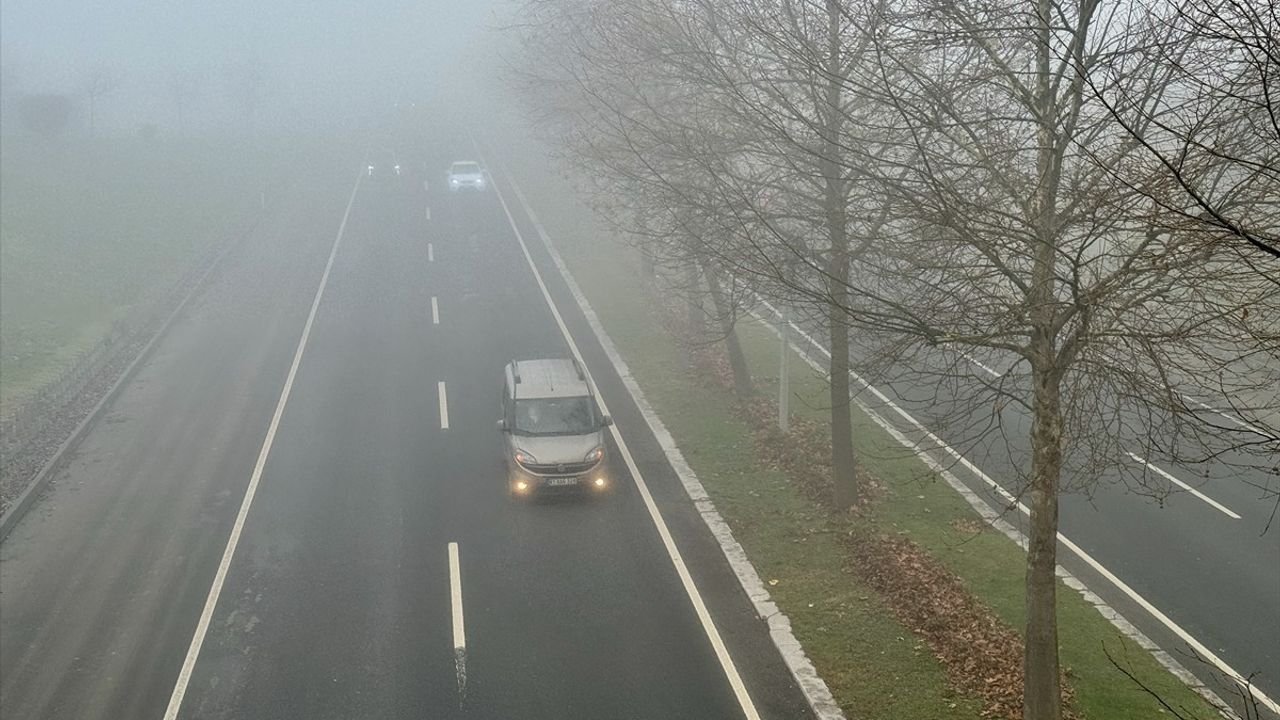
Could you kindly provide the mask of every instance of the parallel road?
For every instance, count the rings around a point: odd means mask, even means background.
[[[494,193],[451,196],[439,181],[448,162],[472,154],[464,136],[439,135],[424,151],[431,176],[363,177],[353,189],[358,163],[331,163],[316,173],[179,324],[57,480],[50,494],[0,548],[0,715],[27,718],[696,718],[806,718],[807,705],[719,550],[542,248],[529,244],[530,257],[546,282],[545,296],[512,228],[529,222],[515,207],[509,219]],[[501,367],[513,357],[566,356],[571,352],[547,300],[555,303],[613,415],[654,502],[647,507],[618,447],[611,447],[615,493],[584,501],[514,502],[506,496],[497,429]],[[683,581],[670,547],[689,570]],[[242,502],[254,476],[252,503]],[[670,532],[665,543],[654,517]]]
[[[1143,419],[1130,417],[1118,444],[1130,448],[1131,468],[1078,469],[1088,483],[1069,487],[1060,499],[1060,531],[1096,563],[1130,587],[1126,593],[1094,565],[1063,546],[1058,554],[1062,564],[1228,702],[1237,698],[1223,668],[1187,641],[1191,637],[1274,703],[1280,696],[1280,530],[1273,521],[1280,484],[1259,458],[1224,452],[1224,462],[1184,465],[1142,449]],[[894,405],[888,405],[858,383],[853,388],[860,398],[881,410],[884,417],[997,509],[1008,508],[1030,463],[1028,411],[984,389],[1000,382],[1009,393],[1026,384],[1025,378],[998,376],[1010,363],[986,358],[916,357],[911,366],[896,365],[866,379]],[[811,354],[826,351],[822,323],[793,308],[787,316],[797,319],[791,337]],[[853,349],[850,358],[855,369],[872,366],[867,353]],[[1010,509],[1003,517],[1025,531],[1025,515]],[[1265,718],[1280,716],[1265,700],[1259,708]],[[776,322],[776,310],[770,304],[760,310]]]

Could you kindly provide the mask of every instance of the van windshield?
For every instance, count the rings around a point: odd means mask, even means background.
[[[452,166],[452,172],[455,174],[480,174],[481,170],[478,164],[474,163],[458,163]]]
[[[597,423],[590,399],[586,397],[568,397],[519,400],[515,403],[514,432],[526,435],[578,435],[594,432],[597,428]]]

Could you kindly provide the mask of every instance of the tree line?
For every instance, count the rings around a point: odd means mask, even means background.
[[[1028,509],[1023,717],[1056,720],[1062,716],[1055,593],[1059,496],[1114,471],[1135,491],[1160,495],[1164,486],[1133,463],[1133,455],[1246,464],[1274,473],[1280,445],[1274,390],[1280,383],[1280,16],[1272,4],[1217,0],[525,0],[517,26],[521,44],[511,64],[539,127],[602,215],[633,241],[650,267],[697,310],[710,305],[741,395],[753,392],[733,322],[762,299],[793,309],[818,327],[829,346],[833,495],[837,507],[852,507],[862,491],[852,437],[850,370],[908,375],[918,384],[946,385],[965,408],[994,407],[986,435],[1020,432],[1028,450],[1009,486]],[[1001,407],[1025,412],[1027,427],[1001,428]],[[975,357],[1003,359],[1000,371],[982,372],[968,361]]]

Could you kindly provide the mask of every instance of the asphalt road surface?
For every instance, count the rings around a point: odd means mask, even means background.
[[[305,168],[263,225],[242,243],[81,445],[45,497],[0,547],[0,714],[7,718],[161,718],[180,707],[180,718],[662,718],[746,718],[734,673],[761,718],[806,718],[811,714],[771,640],[544,251],[534,242],[529,248],[630,449],[708,613],[701,618],[616,447],[611,449],[612,493],[601,497],[530,503],[507,498],[497,429],[501,367],[513,357],[567,356],[569,351],[495,193],[452,196],[441,183],[448,162],[474,155],[464,135],[454,133],[414,148],[379,148],[416,158],[403,176],[363,176],[360,152]],[[722,637],[733,672],[708,638],[707,619]]]

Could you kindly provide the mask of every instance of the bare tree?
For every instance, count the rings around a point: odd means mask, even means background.
[[[1169,84],[1156,102],[1146,102],[1104,77],[1090,77],[1090,87],[1123,130],[1138,142],[1155,167],[1142,167],[1143,171],[1165,174],[1173,181],[1167,195],[1155,198],[1165,210],[1202,227],[1204,231],[1241,242],[1242,257],[1280,282],[1280,12],[1274,3],[1253,3],[1234,0],[1166,0],[1154,4],[1168,26],[1166,41],[1135,50],[1134,61],[1164,74]]]
[[[655,210],[680,207],[701,221],[693,234],[704,265],[709,257],[730,276],[750,283],[756,292],[814,306],[835,349],[848,346],[848,269],[875,233],[868,232],[884,215],[864,212],[869,187],[849,145],[849,120],[858,102],[846,77],[866,57],[867,41],[849,43],[851,24],[839,2],[763,1],[673,3],[655,0],[607,6],[578,3],[536,2],[541,56],[524,67],[554,68],[560,73],[546,82],[531,84],[539,108],[555,107],[551,127],[589,174],[608,167],[612,177],[626,177],[626,198],[649,197]],[[834,503],[844,509],[859,497],[852,441],[848,353],[836,350],[831,357],[830,392]],[[547,33],[547,14],[554,18],[556,32]]]
[[[993,394],[1024,408],[1030,420],[1028,470],[1017,485],[1029,508],[1023,715],[1030,720],[1055,720],[1061,716],[1056,599],[1058,500],[1062,488],[1089,486],[1106,470],[1131,476],[1134,488],[1159,492],[1150,479],[1133,473],[1132,452],[1157,453],[1192,461],[1218,456],[1226,446],[1275,451],[1276,432],[1235,432],[1203,423],[1187,409],[1184,382],[1212,371],[1235,374],[1233,384],[1258,387],[1277,380],[1276,367],[1232,367],[1251,334],[1241,319],[1260,309],[1277,310],[1277,289],[1231,263],[1233,255],[1209,234],[1179,222],[1157,198],[1166,193],[1164,178],[1116,171],[1143,162],[1143,147],[1121,128],[1139,125],[1158,107],[1177,69],[1135,62],[1142,48],[1178,43],[1165,18],[1091,0],[966,0],[897,4],[878,39],[883,82],[862,89],[895,112],[910,147],[900,174],[884,181],[894,200],[893,242],[876,255],[877,270],[855,285],[850,317],[887,334],[896,351],[991,351],[1012,358],[1015,370],[994,384],[975,377],[968,392]],[[1104,80],[1130,102],[1120,124],[1089,87]]]
[[[123,83],[123,75],[110,69],[103,65],[97,65],[87,72],[82,82],[82,91],[88,104],[90,130],[95,132],[98,103],[105,98],[117,91]]]

